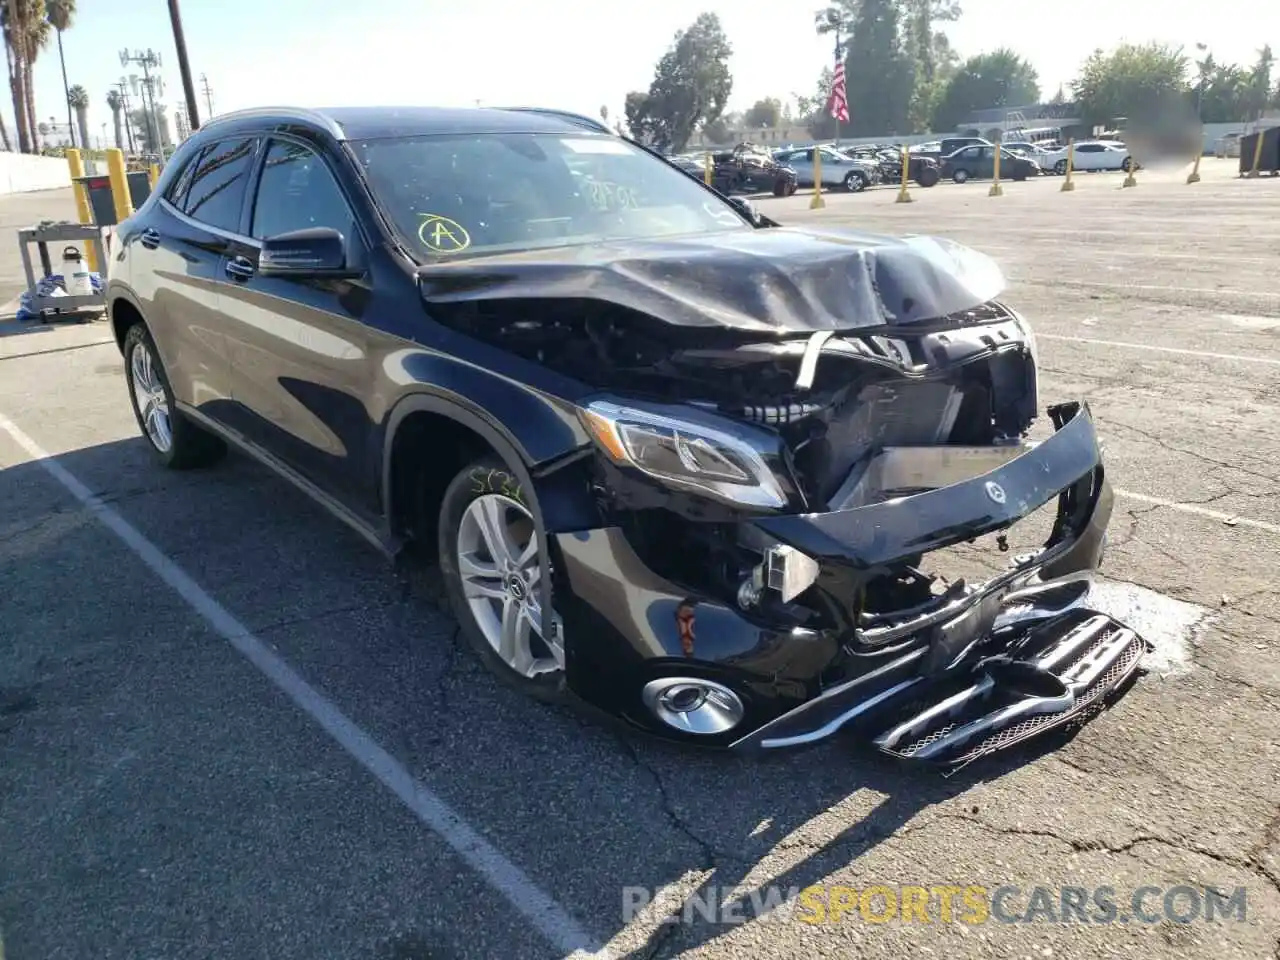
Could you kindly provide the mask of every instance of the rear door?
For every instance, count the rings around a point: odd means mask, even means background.
[[[257,274],[261,239],[312,227],[334,227],[347,240],[348,264],[367,264],[368,246],[332,164],[306,141],[280,137],[269,140],[246,221],[246,231],[225,254],[223,268],[228,277],[221,296],[238,427],[240,432],[345,505],[363,511],[376,505],[376,476],[372,471],[375,429],[365,404],[373,389],[372,336],[361,320],[371,297],[366,281],[264,277]]]
[[[176,180],[154,208],[139,233],[130,238],[131,281],[166,368],[177,399],[218,420],[224,416],[230,395],[229,370],[221,327],[218,294],[221,261],[240,216],[257,144],[254,137],[239,137],[211,143],[190,157]]]

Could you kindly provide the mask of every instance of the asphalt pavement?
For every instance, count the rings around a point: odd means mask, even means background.
[[[1040,743],[947,780],[890,763],[843,741],[762,761],[691,752],[624,735],[511,695],[472,662],[426,583],[404,585],[360,539],[257,465],[235,455],[211,471],[171,474],[154,468],[130,414],[118,352],[104,323],[30,327],[0,321],[0,929],[4,958],[322,957],[379,960],[558,957],[577,949],[620,957],[1033,957],[1280,958],[1280,278],[1280,180],[1236,180],[1225,162],[1205,161],[1203,182],[1188,187],[1179,171],[1141,171],[1137,188],[1121,189],[1122,175],[1082,175],[1069,195],[1058,177],[1011,185],[993,199],[982,182],[911,190],[915,203],[895,204],[893,188],[828,196],[825,210],[810,210],[808,196],[757,202],[778,221],[948,236],[995,255],[1011,278],[1010,300],[1039,331],[1041,402],[1086,397],[1098,421],[1118,499],[1101,591],[1157,639],[1156,669],[1073,738]],[[1136,888],[1247,891],[1244,920],[1131,922],[876,920],[853,908],[839,922],[806,923],[793,900],[762,916],[761,903],[811,885],[1018,888],[1008,902],[1023,912],[1033,889],[1114,887],[1123,905]],[[66,191],[0,199],[0,230],[74,213]],[[749,922],[713,922],[679,905],[699,890],[733,891]],[[0,250],[0,300],[20,292],[16,249]],[[663,892],[653,908],[628,919],[623,906],[645,899],[634,888]]]

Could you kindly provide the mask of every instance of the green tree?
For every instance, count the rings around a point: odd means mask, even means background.
[[[835,133],[835,121],[828,108],[830,94],[833,81],[833,67],[824,67],[819,76],[814,94],[810,96],[796,95],[797,113],[805,125],[810,135],[816,139],[831,139]]]
[[[1209,60],[1210,72],[1208,77],[1198,80],[1197,104],[1202,121],[1208,123],[1223,123],[1236,122],[1245,119],[1251,79],[1248,73],[1237,65],[1215,65],[1210,54]]]
[[[172,145],[172,141],[167,118],[167,107],[163,104],[157,104],[153,112],[140,108],[131,111],[130,116],[141,150],[150,153],[158,153],[161,145],[168,147]],[[157,128],[160,142],[156,143],[156,134]]]
[[[912,59],[904,49],[899,35],[899,10],[895,0],[861,0],[846,47],[847,95],[850,107],[849,133],[856,136],[906,133],[911,128],[910,111],[916,72]]]
[[[68,104],[74,110],[80,141],[80,146],[85,149],[89,149],[90,145],[87,113],[90,103],[89,93],[82,85],[73,85],[68,92]]]
[[[1275,59],[1269,44],[1260,49],[1258,59],[1250,73],[1247,93],[1244,105],[1247,120],[1254,121],[1260,118],[1267,108],[1271,86],[1271,77]]]
[[[778,98],[767,97],[754,103],[743,115],[743,122],[745,126],[756,129],[766,127],[775,128],[780,125],[782,118],[782,103]]]
[[[716,13],[702,13],[689,28],[677,33],[671,47],[657,64],[655,75],[641,110],[635,116],[646,140],[659,149],[679,151],[684,149],[696,129],[721,118],[732,89],[732,79],[728,65],[732,50]],[[633,104],[628,96],[628,111]]]
[[[648,143],[651,139],[651,134],[649,128],[649,113],[648,108],[649,94],[644,91],[631,91],[626,96],[624,102],[624,118],[631,137],[637,140]]]
[[[703,124],[702,132],[706,140],[711,144],[719,146],[727,145],[732,137],[732,132],[728,123],[721,117]]]
[[[1146,124],[1174,114],[1190,101],[1186,75],[1189,62],[1181,49],[1157,43],[1136,44],[1126,43],[1107,53],[1100,49],[1091,54],[1082,66],[1079,77],[1071,85],[1085,123],[1109,125],[1120,117]]]
[[[947,84],[937,102],[932,118],[932,130],[950,131],[975,111],[992,107],[1012,107],[1037,102],[1040,95],[1037,72],[1028,62],[1006,47],[972,57],[965,62]]]

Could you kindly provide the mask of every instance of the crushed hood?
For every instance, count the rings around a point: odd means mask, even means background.
[[[513,299],[594,299],[634,310],[675,325],[785,334],[845,330],[932,320],[973,309],[999,296],[1006,283],[999,267],[987,256],[949,240],[920,236],[899,238],[854,232],[781,227],[639,241],[621,241],[471,257],[425,265],[418,270],[420,290],[429,305]]]

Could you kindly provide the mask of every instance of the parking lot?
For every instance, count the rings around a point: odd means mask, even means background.
[[[1081,175],[1068,195],[1056,176],[1005,186],[1005,197],[989,198],[985,182],[912,189],[914,204],[895,204],[893,188],[827,196],[826,209],[810,211],[808,195],[756,202],[781,223],[948,236],[997,257],[1012,281],[1008,298],[1038,330],[1042,403],[1085,397],[1098,420],[1117,503],[1100,593],[1157,642],[1152,673],[1073,738],[1042,743],[948,778],[900,767],[842,741],[761,761],[670,748],[523,700],[497,685],[463,649],[426,583],[403,584],[361,539],[257,465],[235,455],[210,472],[168,473],[153,466],[129,409],[119,355],[105,323],[40,328],[0,322],[0,955],[27,958],[323,957],[368,960],[552,957],[599,951],[618,957],[1131,957],[1280,958],[1280,197],[1280,179],[1237,180],[1234,161],[1204,161],[1202,183],[1186,186],[1185,171],[1140,171],[1137,189],[1121,189],[1122,174]],[[1124,919],[1113,922],[873,922],[854,909],[837,922],[809,923],[783,909],[752,922],[661,921],[697,888],[736,889],[746,917],[770,891],[821,885],[1019,888],[1010,910],[1023,913],[1032,888],[1114,886]],[[1149,923],[1126,915],[1129,890],[1245,887],[1245,920]],[[69,191],[0,199],[0,233],[49,217],[75,217]],[[0,250],[0,300],[20,292],[17,249]],[[657,907],[626,921],[624,887],[664,892]]]

